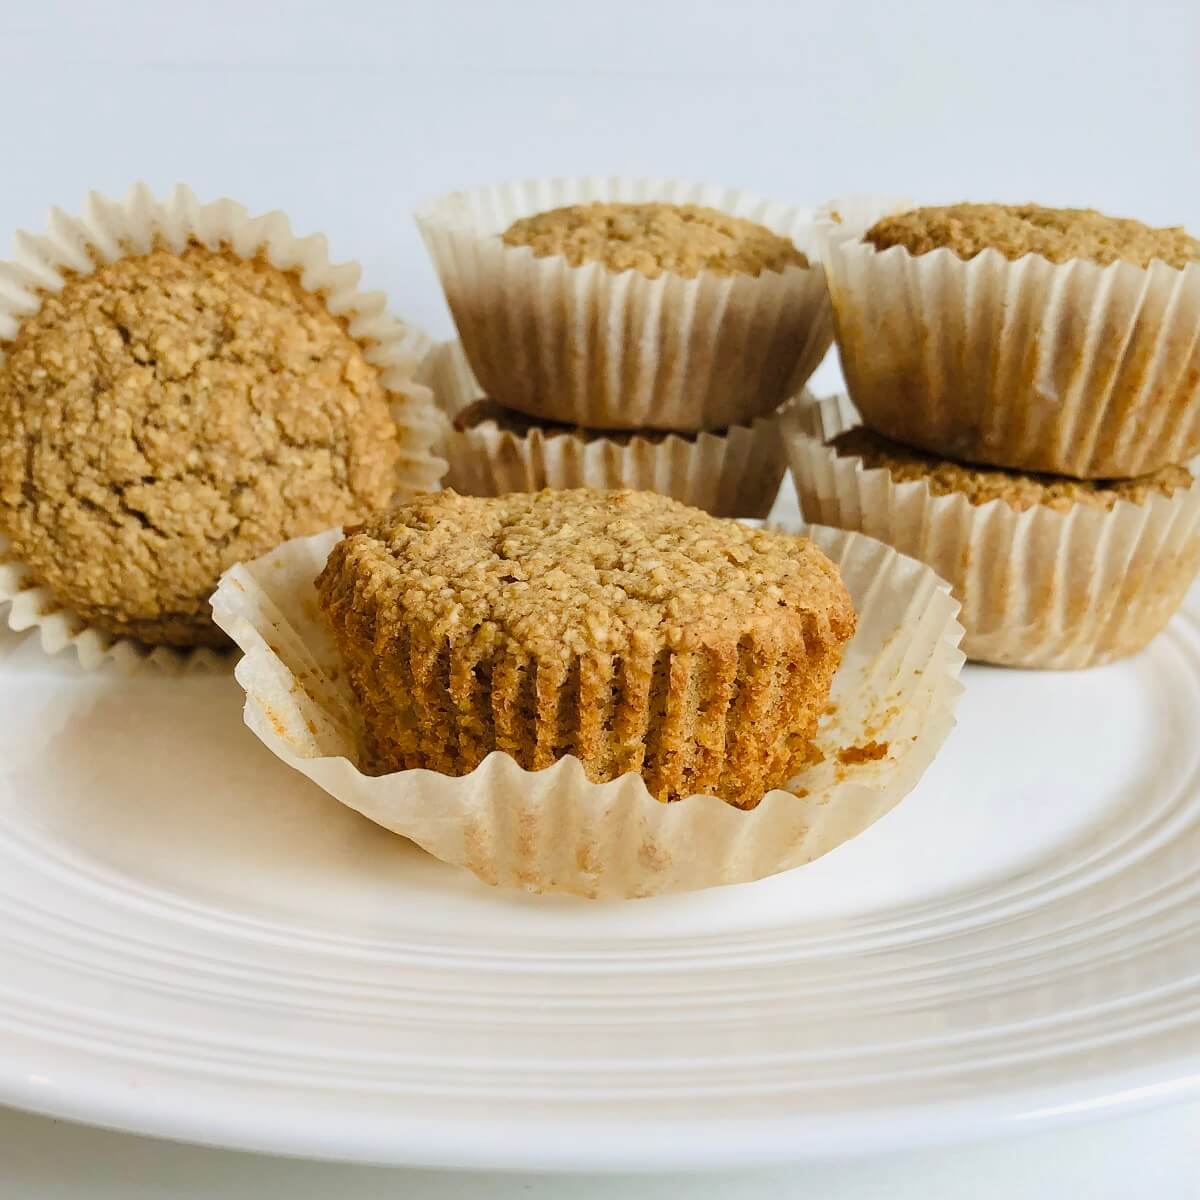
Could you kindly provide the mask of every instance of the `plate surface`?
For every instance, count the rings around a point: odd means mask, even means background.
[[[968,667],[957,729],[915,792],[862,836],[808,867],[758,883],[675,897],[612,904],[495,891],[359,818],[272,757],[241,724],[241,693],[232,679],[90,676],[6,632],[0,644],[0,1101],[87,1121],[196,1141],[303,1155],[410,1164],[585,1169],[727,1165],[852,1154],[1033,1126],[1200,1092],[1200,603],[1193,604],[1137,659],[1082,674],[1041,674]]]

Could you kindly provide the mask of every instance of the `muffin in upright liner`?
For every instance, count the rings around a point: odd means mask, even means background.
[[[334,414],[302,400],[333,367],[314,361],[311,379],[279,376],[291,399],[272,424],[254,424],[215,414],[205,435],[216,457],[239,456],[246,469],[226,494],[204,476],[205,450],[181,444],[189,437],[186,413],[141,430],[134,396],[140,379],[165,381],[180,391],[184,407],[207,402],[195,389],[218,388],[238,357],[207,360],[201,342],[211,334],[215,345],[242,337],[233,315],[226,331],[177,324],[155,345],[141,345],[137,315],[120,308],[137,290],[122,277],[111,314],[90,328],[103,366],[93,398],[73,395],[80,373],[71,367],[72,346],[53,323],[38,344],[63,376],[61,413],[56,399],[40,427],[23,429],[29,443],[23,483],[14,482],[13,442],[1,483],[0,528],[29,539],[23,508],[58,486],[81,524],[110,508],[113,561],[168,551],[184,561],[182,528],[209,546],[235,535],[234,519],[263,524],[262,549],[281,538],[267,536],[258,488],[272,471],[284,477],[274,496],[296,486],[315,494],[325,438],[330,459],[342,453],[364,516],[368,490],[382,501],[435,487],[445,465],[431,453],[441,429],[430,390],[415,380],[430,343],[424,335],[387,315],[383,295],[358,290],[359,266],[330,263],[323,236],[296,237],[280,211],[254,217],[230,199],[203,204],[181,185],[161,201],[139,183],[121,203],[92,192],[79,217],[52,209],[45,235],[18,234],[15,261],[0,266],[0,365],[17,369],[21,332],[53,300],[64,313],[54,321],[77,321],[62,299],[106,272],[158,270],[164,297],[184,307],[194,287],[200,305],[205,291],[248,271],[288,281],[300,309],[299,326],[278,326],[279,338],[316,339],[320,329],[339,327],[347,357],[346,403],[369,383],[370,419],[360,432],[335,428]],[[109,661],[127,672],[148,664],[173,672],[220,661],[220,633],[209,621],[205,594],[219,572],[198,595],[193,642],[191,596],[180,594],[188,608],[143,616],[91,595],[77,604],[65,599],[0,532],[0,603],[13,630],[36,628],[48,654],[73,646],[85,670]],[[99,437],[90,421],[115,430],[93,480],[71,469],[69,451]],[[70,563],[57,556],[55,570],[84,573],[64,586],[85,592],[93,560]],[[285,537],[302,530],[305,520],[280,525]],[[326,473],[331,491],[340,469],[334,463]],[[278,449],[252,469],[269,442]],[[319,528],[337,518],[333,501]],[[347,482],[345,516],[352,515]]]
[[[1083,478],[1128,478],[1191,459],[1200,447],[1200,261],[1177,267],[1155,258],[1144,267],[1125,260],[1102,264],[1079,257],[1056,263],[1034,252],[1012,261],[993,248],[964,260],[946,246],[915,255],[901,244],[879,251],[859,234],[884,215],[912,209],[912,204],[865,197],[839,201],[822,214],[822,254],[832,300],[836,341],[849,392],[867,425],[891,438],[954,459]]]
[[[776,413],[723,431],[676,434],[648,431],[594,431],[536,421],[491,405],[477,406],[483,395],[458,342],[440,345],[427,359],[424,376],[448,422],[440,452],[450,465],[445,484],[464,495],[489,496],[546,488],[626,488],[659,492],[718,516],[763,518],[771,511],[787,466]]]
[[[441,280],[469,363],[487,396],[504,407],[539,418],[594,429],[652,429],[691,432],[740,426],[772,411],[801,388],[823,358],[832,339],[829,303],[809,210],[763,201],[744,192],[675,181],[609,178],[568,178],[521,182],[443,196],[417,213],[417,220]],[[700,205],[753,221],[792,241],[808,263],[758,273],[701,271],[692,278],[664,270],[653,279],[635,269],[615,270],[599,261],[574,266],[561,254],[536,255],[531,245],[507,245],[501,237],[517,220],[566,206],[596,202],[626,202]]]
[[[836,563],[857,613],[856,630],[834,675],[828,708],[797,775],[747,809],[702,792],[661,803],[633,769],[605,782],[591,782],[580,759],[570,753],[540,770],[525,770],[509,752],[489,752],[465,775],[416,767],[375,775],[360,707],[330,626],[317,610],[313,582],[341,537],[340,531],[292,542],[226,574],[213,601],[217,621],[245,651],[236,674],[246,693],[245,721],[273,753],[357,811],[493,885],[595,897],[637,897],[754,880],[810,861],[859,833],[889,810],[912,788],[952,727],[961,662],[955,600],[930,569],[863,535],[812,527],[803,531]],[[447,685],[431,693],[429,722],[479,682],[446,663]],[[574,695],[569,679],[540,681],[529,703],[556,705],[555,694]],[[553,760],[553,746],[534,742],[532,764]],[[671,796],[672,780],[651,776],[656,791]],[[510,712],[502,677],[496,713]],[[620,764],[601,759],[590,766],[609,773]],[[679,695],[691,695],[691,683],[678,677]],[[696,776],[683,773],[673,780],[677,788]],[[604,741],[603,712],[593,732]],[[697,729],[699,747],[707,745],[705,728]]]
[[[860,424],[849,399],[835,396],[787,409],[782,422],[792,471],[805,519],[865,533],[929,564],[951,587],[962,604],[963,648],[969,659],[1015,667],[1082,668],[1124,657],[1143,648],[1164,626],[1179,607],[1200,566],[1200,481],[1160,494],[1151,486],[1139,490],[1140,500],[1117,499],[1108,507],[1077,502],[1018,507],[999,497],[975,504],[965,491],[935,492],[926,478],[896,479],[886,466],[867,469],[862,458],[828,443]],[[1040,487],[1043,481],[1017,475],[1016,480]]]

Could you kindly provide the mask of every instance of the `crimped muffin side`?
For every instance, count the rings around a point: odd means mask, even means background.
[[[674,625],[669,594],[659,598],[665,621],[608,620],[584,599],[571,607],[579,623],[560,623],[549,638],[530,638],[523,611],[505,613],[499,601],[474,609],[442,596],[440,605],[396,561],[412,546],[402,538],[383,549],[387,532],[408,518],[430,532],[419,501],[398,517],[380,516],[338,543],[317,583],[321,606],[333,627],[367,726],[367,763],[379,773],[420,766],[456,775],[468,773],[494,748],[510,753],[525,769],[539,770],[571,753],[597,783],[631,771],[641,772],[651,793],[665,801],[704,791],[747,807],[790,777],[804,760],[844,644],[854,631],[854,610],[832,563],[810,555],[797,538],[793,550],[818,579],[811,586],[816,602],[801,611],[785,611],[783,593],[766,597],[779,615],[743,596],[741,613],[722,613],[688,638]],[[523,517],[538,506],[527,496],[467,504],[468,511],[507,509]],[[469,596],[474,585],[450,570],[427,576],[434,589]],[[649,497],[650,506],[673,516],[692,512],[661,497]],[[453,510],[463,497],[431,497],[435,509]],[[585,497],[576,497],[562,511],[579,521]],[[735,533],[729,550],[737,556],[741,533]],[[603,559],[605,546],[588,551]]]
[[[559,208],[516,220],[501,236],[508,246],[529,246],[537,257],[562,256],[573,266],[599,261],[615,271],[634,270],[652,279],[665,272],[692,279],[702,271],[759,276],[763,271],[780,272],[790,266],[808,267],[808,258],[789,240],[756,222],[694,204],[596,202]]]
[[[865,467],[886,469],[896,482],[923,481],[934,495],[963,494],[973,506],[999,499],[1019,512],[1039,505],[1064,513],[1078,505],[1111,510],[1120,501],[1143,504],[1155,495],[1168,496],[1194,485],[1195,478],[1186,466],[1170,465],[1145,476],[1116,480],[1080,480],[1049,474],[1006,470],[962,463],[905,446],[860,425],[835,437],[830,444],[839,455],[861,458]]]
[[[923,207],[884,217],[869,229],[863,239],[880,251],[900,245],[916,256],[944,247],[966,261],[987,249],[994,249],[1011,261],[1033,252],[1057,264],[1081,258],[1103,265],[1122,260],[1144,267],[1156,258],[1178,269],[1200,259],[1200,243],[1181,227],[1155,228],[1134,219],[1111,217],[1092,209],[1053,208],[1034,205],[964,204]]]
[[[13,553],[64,603],[100,629],[152,643],[221,645],[226,641],[209,619],[208,598],[222,570],[286,539],[359,517],[392,497],[398,453],[396,433],[378,371],[320,297],[304,291],[297,279],[265,263],[192,244],[179,255],[162,249],[99,266],[91,275],[73,276],[16,330],[0,369],[0,524],[13,543]]]

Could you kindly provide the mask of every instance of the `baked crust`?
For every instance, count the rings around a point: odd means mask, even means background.
[[[1133,219],[1111,217],[1091,209],[1050,208],[1037,205],[962,204],[919,208],[882,218],[866,232],[865,240],[881,250],[900,245],[916,256],[945,246],[966,261],[990,247],[1012,261],[1033,252],[1057,264],[1080,258],[1104,265],[1121,260],[1145,267],[1156,258],[1178,269],[1200,258],[1200,243],[1180,227],[1155,228]]]
[[[780,272],[790,265],[808,267],[808,259],[792,242],[760,224],[703,206],[654,203],[597,203],[567,206],[516,220],[502,235],[509,246],[530,246],[537,257],[563,256],[574,266],[598,261],[617,271],[633,269],[652,279],[666,272],[689,278],[703,272],[758,275],[765,271]]]

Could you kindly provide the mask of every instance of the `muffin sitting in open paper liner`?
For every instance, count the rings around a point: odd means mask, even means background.
[[[1084,209],[1056,209],[1033,205],[964,204],[919,208],[866,198],[837,202],[819,221],[839,352],[850,395],[869,426],[890,438],[949,458],[1021,470],[1103,479],[1134,477],[1186,461],[1200,450],[1200,242],[1179,228],[1158,228]]]
[[[863,532],[924,561],[950,583],[962,604],[963,646],[968,658],[1015,667],[1084,668],[1135,653],[1152,639],[1178,609],[1200,566],[1200,484],[1186,467],[1173,465],[1131,480],[1089,481],[969,466],[904,447],[862,427],[847,397],[833,397],[787,408],[782,423],[802,511],[807,519]]]
[[[543,420],[593,429],[723,430],[769,413],[800,389],[824,356],[833,336],[823,269],[811,255],[813,231],[811,212],[762,201],[746,193],[670,180],[568,178],[503,185],[443,196],[416,214],[472,368],[487,396],[505,408]]]
[[[909,791],[950,728],[961,658],[954,602],[930,570],[864,537],[817,529],[802,537],[720,520],[655,494],[581,490],[478,499],[448,493],[412,502],[357,529],[296,541],[227,574],[214,598],[215,619],[247,651],[237,673],[247,693],[246,721],[273,751],[350,806],[490,883],[595,896],[637,896],[752,880],[810,860],[867,827]]]
[[[12,287],[0,294],[0,602],[9,601],[12,627],[38,626],[48,651],[73,643],[86,667],[112,657],[132,667],[149,658],[162,665],[185,666],[190,649],[228,644],[211,620],[208,599],[223,569],[289,538],[358,517],[435,483],[443,465],[428,452],[440,429],[428,390],[413,381],[427,340],[384,315],[382,298],[357,292],[358,267],[329,263],[322,238],[295,239],[282,213],[253,218],[229,200],[202,205],[180,187],[163,203],[138,186],[121,205],[94,195],[79,219],[54,212],[48,237],[18,239],[19,259],[4,270]]]
[[[537,420],[485,399],[458,342],[442,344],[426,359],[425,378],[448,422],[440,453],[449,463],[446,485],[466,495],[495,496],[509,492],[584,487],[653,490],[718,516],[762,518],[770,512],[786,469],[786,457],[775,414],[726,430],[679,435],[660,431],[598,431]]]

